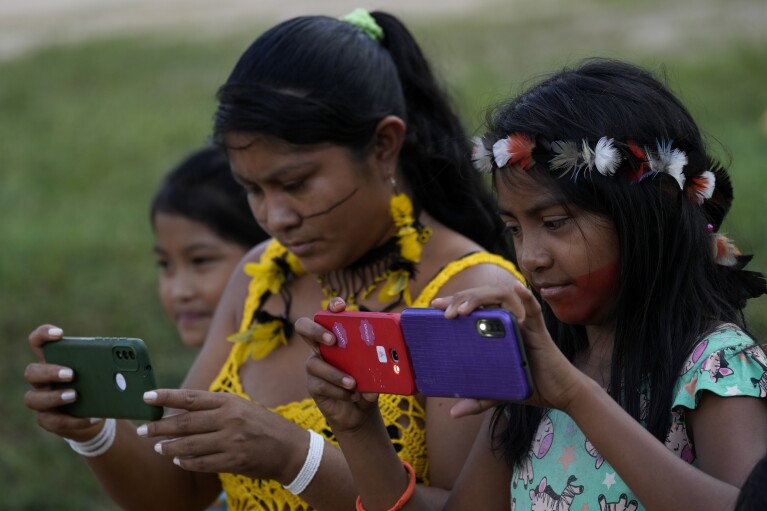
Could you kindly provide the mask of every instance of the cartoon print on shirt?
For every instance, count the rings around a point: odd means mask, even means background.
[[[545,413],[539,425],[529,451],[527,458],[524,459],[516,477],[513,481],[513,488],[516,488],[520,479],[525,489],[534,479],[534,473],[532,463],[532,458],[534,455],[537,459],[541,459],[548,453],[554,439],[553,423]]]
[[[759,388],[759,397],[762,398],[767,397],[767,358],[759,347],[754,345],[744,349],[744,353],[748,355],[763,369],[763,373],[759,379],[755,378],[751,378],[751,381],[754,386]]]
[[[585,449],[592,457],[596,458],[595,467],[597,470],[601,467],[604,462],[604,458],[602,456],[591,443],[587,438],[585,441]]]
[[[696,458],[693,447],[688,438],[682,414],[675,410],[672,413],[672,422],[665,441],[665,446],[671,451],[688,463],[692,463]]]
[[[707,359],[703,364],[701,370],[709,373],[712,382],[717,382],[721,378],[732,375],[733,371],[729,368],[729,364],[725,356],[725,348],[711,353]]]
[[[579,494],[583,493],[584,487],[571,484],[578,479],[574,476],[570,476],[567,481],[567,485],[561,495],[556,494],[551,487],[547,485],[547,481],[545,477],[540,481],[537,489],[530,489],[530,495],[532,504],[531,511],[569,511],[575,496]]]
[[[620,495],[619,501],[611,503],[607,503],[604,494],[599,494],[598,501],[600,507],[600,511],[635,511],[638,507],[638,502],[634,500],[627,502],[628,498],[625,493]]]
[[[690,355],[685,362],[681,371],[681,375],[683,375],[690,371],[697,363],[705,351],[709,343],[708,339],[698,343]]]

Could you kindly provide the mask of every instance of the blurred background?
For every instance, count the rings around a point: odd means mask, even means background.
[[[214,93],[252,39],[277,21],[301,14],[343,15],[356,7],[387,10],[399,16],[411,28],[448,88],[471,134],[480,130],[485,107],[519,90],[533,78],[592,55],[627,59],[664,75],[708,135],[714,151],[730,164],[737,200],[723,228],[746,253],[756,253],[751,267],[767,272],[767,212],[764,195],[767,184],[767,3],[763,0],[642,0],[465,0],[327,1],[163,0],[34,0],[24,3],[0,0],[0,357],[0,510],[114,510],[85,466],[61,439],[41,430],[23,403],[23,369],[34,358],[27,345],[28,332],[44,321],[62,326],[69,335],[142,337],[149,344],[160,386],[177,386],[193,357],[164,317],[158,300],[147,204],[164,171],[207,138],[215,105]],[[752,329],[763,342],[767,339],[767,298],[763,297],[748,306]]]

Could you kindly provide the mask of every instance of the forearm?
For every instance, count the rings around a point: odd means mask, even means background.
[[[104,489],[115,502],[123,508],[129,510],[180,510],[203,509],[213,499],[220,488],[216,474],[204,474],[185,471],[174,465],[172,461],[158,455],[153,449],[157,439],[140,438],[136,433],[136,428],[130,421],[120,420],[117,424],[116,438],[112,447],[101,456],[83,458]]]
[[[622,409],[617,403],[592,380],[584,376],[583,388],[566,411],[577,423],[585,435],[637,496],[647,510],[715,510],[732,509],[738,494],[738,488],[713,477],[687,463],[676,456]]]
[[[347,469],[353,477],[353,488],[357,489],[367,511],[389,510],[405,491],[408,485],[408,475],[403,466],[392,445],[380,414],[375,413],[361,427],[353,431],[336,432],[336,435],[347,464]],[[441,509],[448,496],[448,491],[418,486],[412,497],[403,509],[411,511]]]

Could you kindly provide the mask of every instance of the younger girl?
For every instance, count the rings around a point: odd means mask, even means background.
[[[530,287],[497,285],[474,288],[431,302],[450,318],[465,315],[480,306],[499,305],[513,311],[520,320],[536,389],[528,405],[504,404],[486,417],[486,434],[480,434],[445,508],[541,510],[732,509],[744,481],[767,446],[767,357],[745,330],[742,312],[746,300],[766,291],[763,275],[743,270],[748,261],[719,230],[734,197],[726,170],[707,154],[699,129],[678,99],[649,73],[626,63],[597,59],[554,75],[505,105],[490,120],[489,132],[478,143],[473,156],[479,169],[493,174],[501,216],[514,243],[518,263]],[[335,432],[362,496],[357,509],[430,509],[386,444],[373,396],[354,393],[354,382],[315,356],[308,362],[309,389]],[[311,343],[334,343],[333,335],[307,319],[301,319],[297,330]],[[492,403],[466,400],[453,408],[453,415],[473,414],[490,407]]]
[[[154,252],[159,271],[159,294],[166,313],[177,329],[184,344],[195,349],[201,347],[211,323],[213,314],[230,276],[248,250],[267,238],[250,211],[244,190],[233,178],[225,152],[218,147],[210,146],[198,149],[186,157],[165,176],[151,203],[150,218],[155,240]]]
[[[190,348],[201,348],[209,329],[215,310],[231,275],[247,251],[268,237],[252,215],[243,188],[234,180],[225,151],[213,145],[197,149],[188,155],[165,175],[151,203],[150,218],[155,240],[154,251],[159,271],[159,295],[167,316],[176,327],[183,343]],[[207,511],[226,509],[226,498],[223,492]]]

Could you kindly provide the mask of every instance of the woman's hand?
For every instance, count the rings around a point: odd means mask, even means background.
[[[167,407],[175,411],[161,419],[139,426],[136,433],[141,437],[156,438],[155,451],[160,455],[171,458],[175,464],[188,471],[215,473],[236,473],[256,479],[272,479],[288,484],[303,464],[310,436],[304,429],[262,406],[234,394],[185,389],[159,389],[145,393],[144,400],[149,404]]]
[[[454,318],[460,315],[467,315],[477,308],[484,306],[493,306],[505,308],[513,313],[519,323],[532,376],[534,390],[533,395],[524,403],[532,405],[566,410],[577,395],[586,377],[571,364],[554,343],[546,327],[540,305],[531,291],[521,283],[515,283],[512,288],[504,288],[488,286],[466,290],[449,297],[434,299],[431,306],[444,310],[446,318]],[[451,412],[455,417],[479,413],[499,404],[494,400],[463,400],[454,406]]]
[[[39,362],[32,363],[27,366],[24,373],[24,378],[32,387],[24,396],[26,406],[36,412],[38,425],[49,432],[81,442],[93,438],[98,432],[102,426],[99,421],[93,421],[88,418],[79,418],[58,412],[58,407],[75,401],[78,397],[73,389],[60,389],[52,390],[49,386],[53,383],[69,382],[73,380],[74,374],[71,368],[45,363],[42,347],[46,342],[55,342],[61,338],[63,332],[61,328],[48,324],[44,324],[35,329],[29,336],[29,343]]]
[[[313,350],[306,363],[308,391],[336,434],[343,431],[356,430],[377,412],[377,404],[378,394],[356,392],[356,381],[349,375],[326,363],[322,358],[319,351],[319,344],[331,346],[337,343],[334,334],[309,318],[299,318],[295,324],[296,331]],[[335,297],[328,305],[330,312],[342,312],[345,308],[344,300]]]

